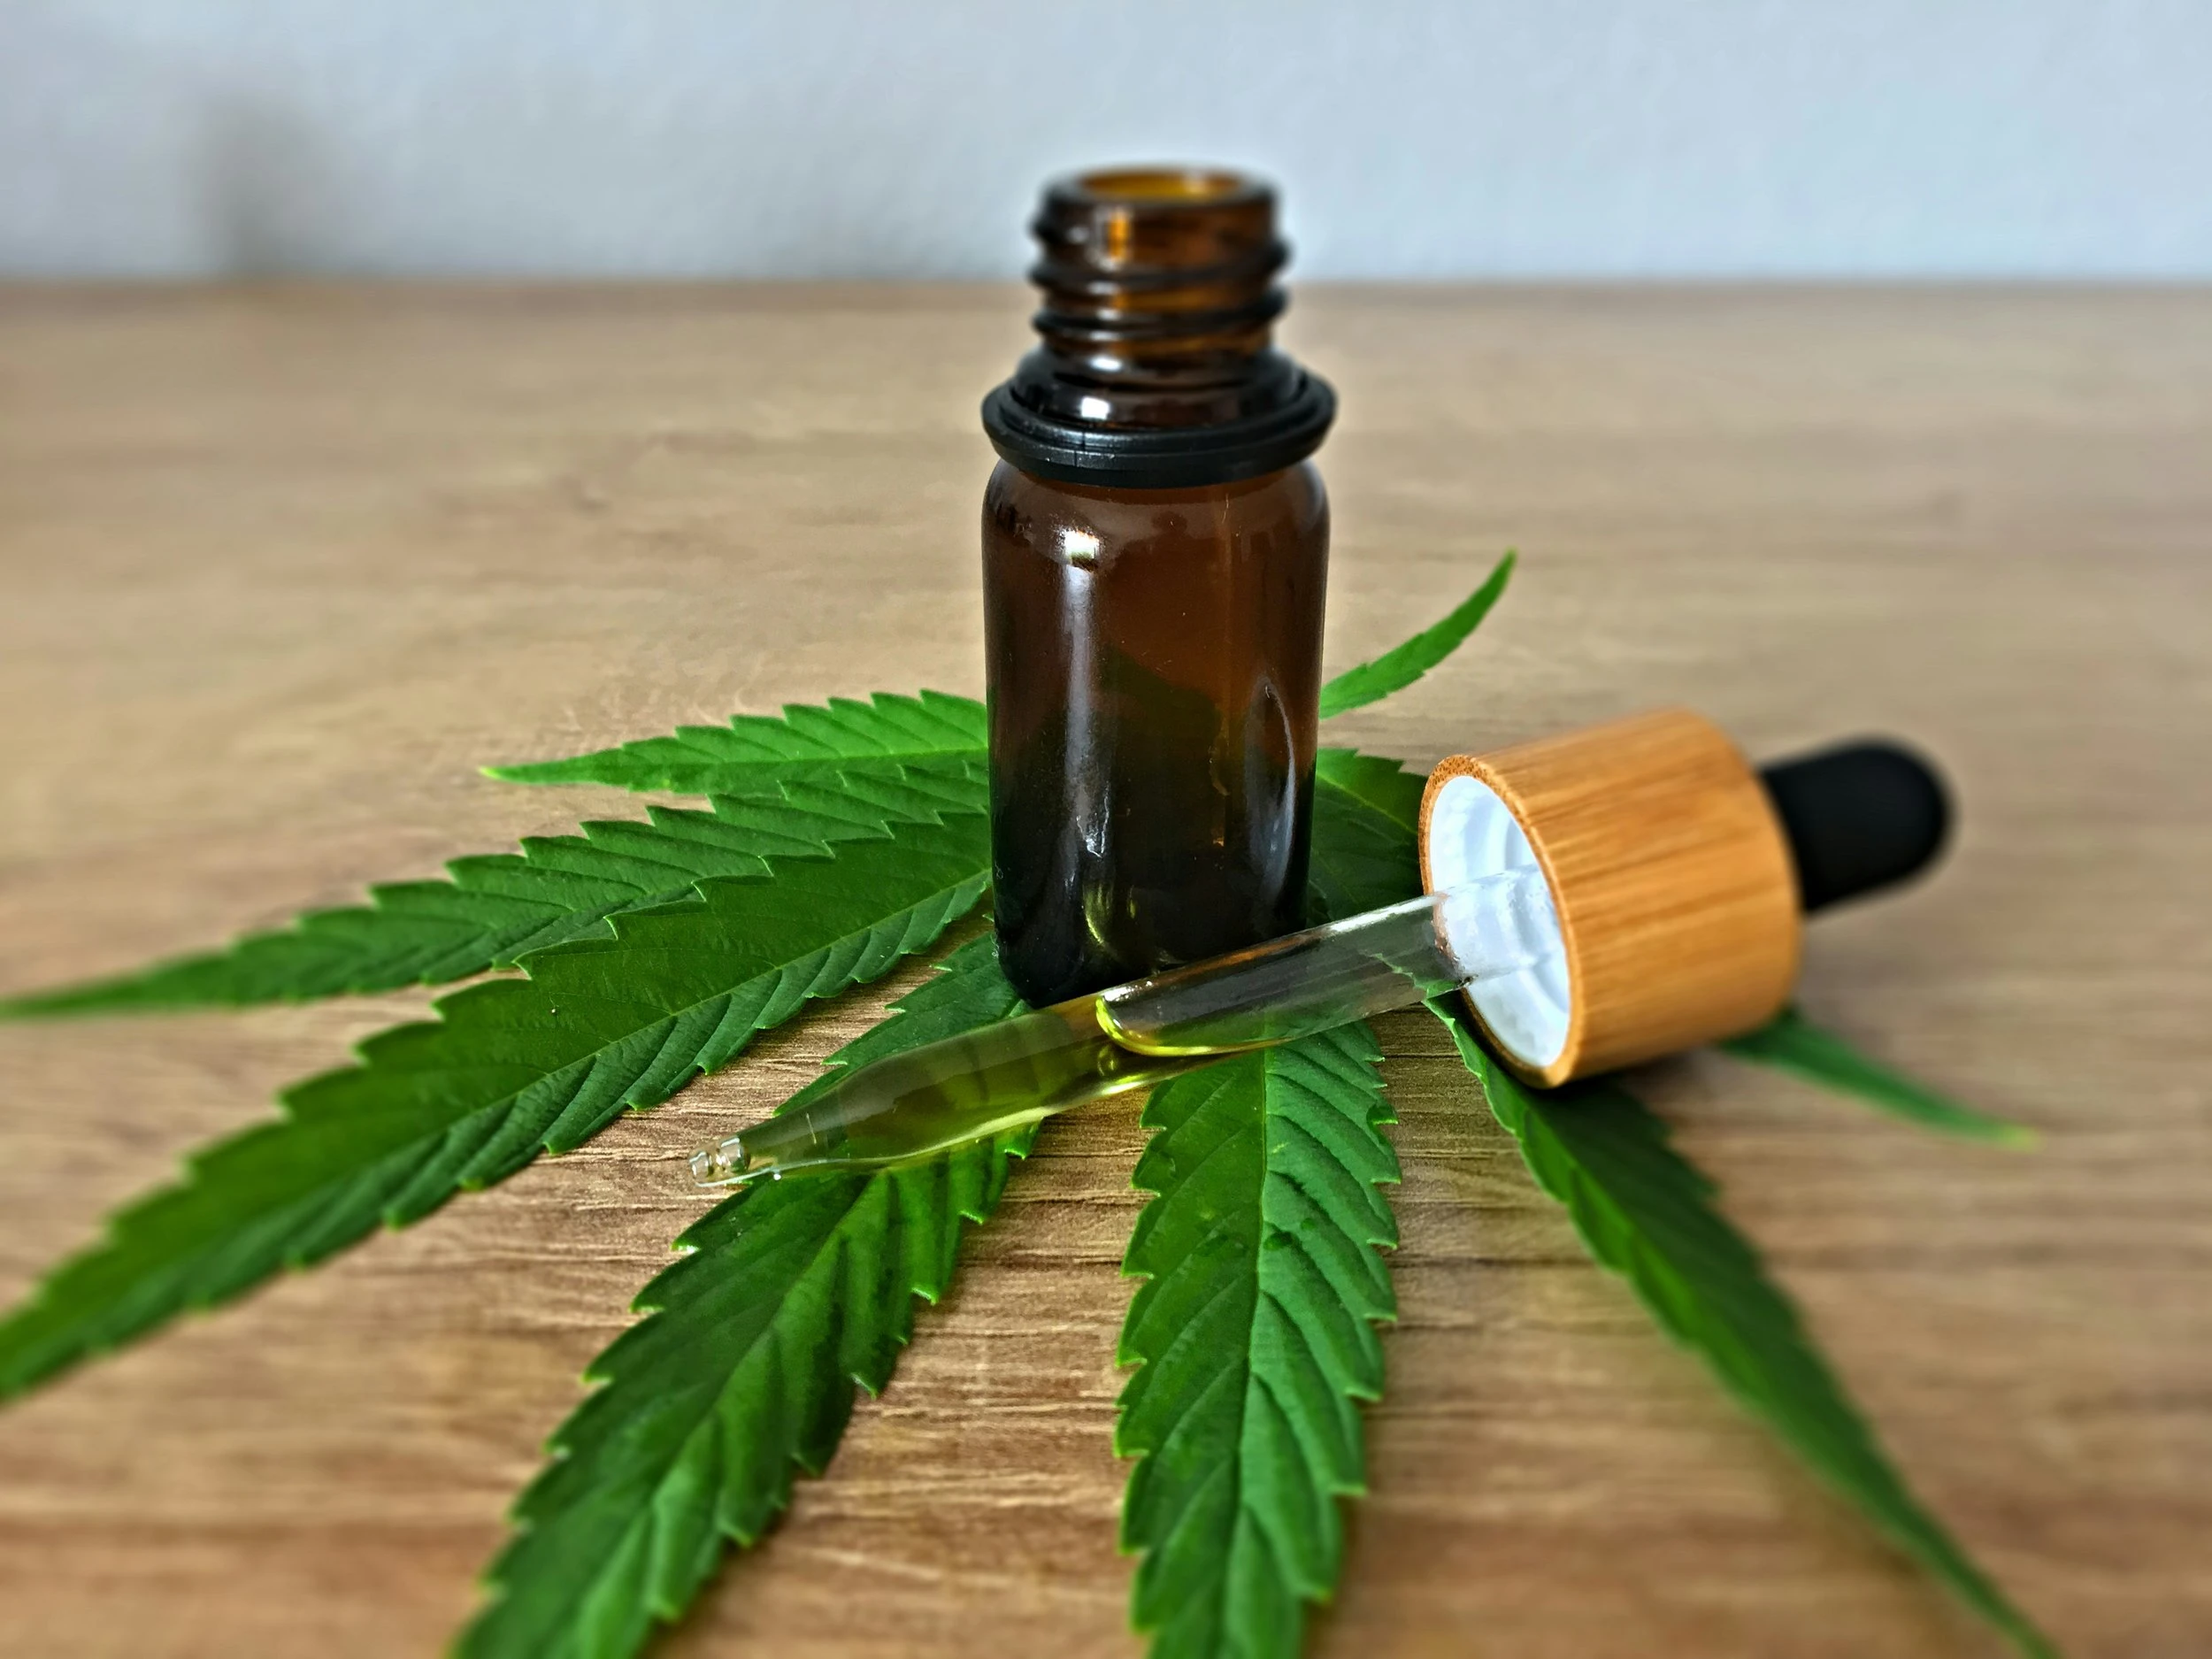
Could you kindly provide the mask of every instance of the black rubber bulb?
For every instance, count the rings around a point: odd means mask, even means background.
[[[1860,740],[1768,764],[1759,773],[1784,827],[1795,866],[1801,906],[1807,913],[1906,881],[1931,864],[1946,844],[1950,818],[1949,795],[1940,778],[1924,758],[1889,740]]]

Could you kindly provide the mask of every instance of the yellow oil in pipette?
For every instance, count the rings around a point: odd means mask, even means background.
[[[1561,949],[1555,918],[1540,872],[1525,867],[1054,1006],[898,1054],[837,1077],[803,1104],[694,1156],[690,1168],[700,1185],[721,1185],[811,1169],[876,1167],[909,1162],[1096,1100],[1141,1088],[1237,1053],[1282,1043],[1542,962]]]

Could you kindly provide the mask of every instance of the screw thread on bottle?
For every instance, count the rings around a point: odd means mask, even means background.
[[[1289,393],[1293,369],[1271,349],[1271,325],[1287,303],[1275,279],[1287,261],[1287,249],[1276,233],[1274,194],[1265,184],[1221,172],[1123,170],[1083,175],[1049,187],[1032,227],[1041,253],[1030,275],[1045,302],[1033,320],[1043,344],[1017,377],[1017,392],[1032,408],[1111,422],[1158,426],[1194,426],[1238,418]]]

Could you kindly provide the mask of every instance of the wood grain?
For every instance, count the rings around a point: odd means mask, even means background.
[[[1803,999],[1811,1014],[1962,1097],[2044,1130],[2037,1155],[1940,1142],[1770,1074],[1699,1056],[1639,1078],[1786,1281],[1927,1499],[2075,1655],[2141,1658],[2212,1652],[2212,296],[2200,291],[1403,290],[1302,293],[1292,343],[1341,391],[1343,423],[1322,453],[1337,526],[1328,651],[1342,667],[1443,613],[1509,543],[1525,563],[1479,641],[1418,687],[1333,723],[1331,737],[1422,764],[1662,703],[1707,711],[1758,757],[1870,728],[1905,732],[1948,761],[1963,809],[1960,844],[1933,884],[1809,930]],[[1025,296],[1000,288],[16,290],[0,299],[0,988],[27,988],[188,948],[634,801],[495,785],[474,769],[874,687],[979,691],[977,397],[1023,346]],[[773,1034],[748,1064],[499,1188],[77,1374],[0,1414],[0,1647],[41,1656],[425,1654],[459,1622],[539,1445],[697,1199],[677,1160],[787,1092],[867,1016],[849,1004]],[[1371,1488],[1317,1655],[1936,1655],[1994,1648],[1765,1440],[1584,1256],[1418,1016],[1385,1025],[1404,1179],[1389,1400],[1370,1414]],[[1128,1656],[1110,1434],[1136,1128],[1111,1107],[1056,1125],[900,1370],[768,1547],[726,1573],[668,1654]],[[263,1118],[272,1093],[424,998],[0,1032],[0,1294],[12,1294],[198,1141]]]

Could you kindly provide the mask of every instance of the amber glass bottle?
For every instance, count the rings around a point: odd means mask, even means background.
[[[983,529],[995,906],[1002,964],[1025,998],[1041,1005],[1299,927],[1308,859],[1328,530],[1327,503],[1310,456],[1334,414],[1330,388],[1271,347],[1271,325],[1286,303],[1275,280],[1286,258],[1266,185],[1221,172],[1135,168],[1086,174],[1049,186],[1033,228],[1043,251],[1031,275],[1045,296],[1034,323],[1042,342],[984,403],[984,424],[1002,458],[985,494]]]

